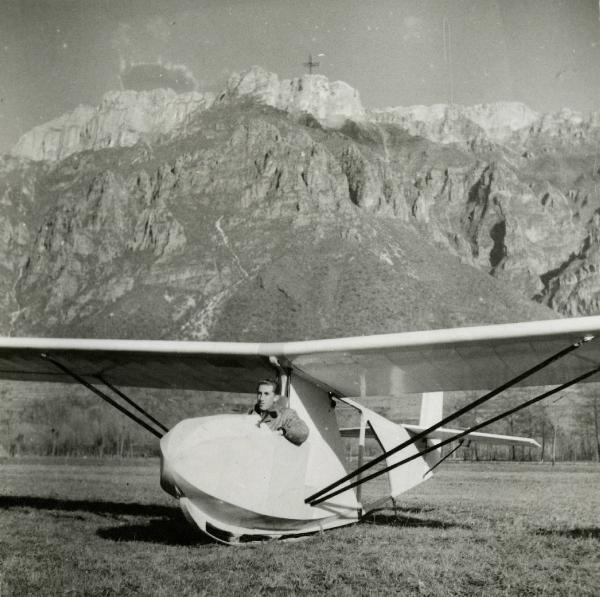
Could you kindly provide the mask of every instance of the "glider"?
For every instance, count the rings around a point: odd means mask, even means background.
[[[429,478],[442,459],[441,447],[451,442],[477,441],[538,447],[534,440],[479,432],[482,427],[578,382],[595,380],[600,364],[600,316],[543,321],[305,341],[258,343],[21,338],[0,338],[0,379],[81,383],[161,439],[161,487],[176,498],[188,520],[217,541],[234,545],[249,541],[297,537],[356,522],[384,501],[393,498]],[[212,416],[183,420],[169,430],[128,398],[121,388],[138,387],[209,390],[252,393],[261,378],[276,378],[283,398],[309,426],[309,439],[299,447],[255,422],[257,418],[238,414]],[[518,406],[465,430],[449,427],[458,416],[492,399],[511,386],[555,386]],[[391,396],[401,401],[409,393],[422,393],[420,425],[393,423],[356,401],[373,396]],[[481,397],[448,416],[442,416],[443,391],[482,390]],[[386,473],[389,491],[375,502],[365,503],[360,491],[364,482]],[[338,428],[334,407],[339,401],[356,410],[361,423],[355,428]],[[354,470],[346,461],[342,437],[353,437],[358,442],[359,464]],[[375,437],[384,453],[365,463],[365,437]]]

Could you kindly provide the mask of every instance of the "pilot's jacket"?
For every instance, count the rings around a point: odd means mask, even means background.
[[[266,424],[272,431],[277,431],[281,429],[285,438],[296,445],[301,445],[307,438],[309,434],[309,430],[307,425],[298,415],[295,410],[288,408],[273,408],[267,411],[260,411],[257,404],[247,414],[258,414],[261,418],[258,425]]]

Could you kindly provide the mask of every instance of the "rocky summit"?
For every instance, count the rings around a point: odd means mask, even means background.
[[[15,335],[234,340],[278,340],[327,337],[537,319],[598,312],[600,286],[599,181],[600,114],[586,117],[567,111],[551,115],[538,114],[521,104],[505,103],[471,107],[439,106],[366,110],[352,87],[314,74],[287,81],[256,67],[232,76],[220,94],[179,93],[169,90],[109,92],[97,107],[81,107],[25,134],[0,164],[0,334]]]

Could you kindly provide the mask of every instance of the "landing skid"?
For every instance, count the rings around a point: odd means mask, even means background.
[[[295,541],[302,540],[326,530],[357,523],[359,519],[351,520],[332,520],[316,524],[312,522],[299,529],[287,531],[249,528],[228,524],[209,516],[199,508],[195,506],[192,500],[182,497],[179,501],[180,506],[188,522],[215,541],[227,545],[233,545],[259,543],[270,541]]]

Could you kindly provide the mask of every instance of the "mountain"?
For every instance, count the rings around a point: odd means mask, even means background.
[[[502,103],[475,107],[441,106],[364,110],[357,92],[347,85],[315,74],[287,81],[256,67],[232,76],[220,94],[176,93],[170,90],[109,92],[97,108],[82,107],[24,135],[1,165],[0,183],[2,201],[0,261],[3,298],[1,324],[5,334],[60,334],[208,338],[308,337],[549,317],[547,311],[530,303],[527,298],[569,315],[597,312],[599,258],[597,232],[599,115],[586,118],[568,111],[543,116],[520,104]]]
[[[488,162],[456,146],[442,146],[392,126],[346,120],[341,128],[326,129],[315,116],[273,108],[248,97],[219,96],[211,108],[195,112],[153,144],[146,137],[134,145],[81,151],[57,161],[15,162],[5,179],[3,222],[7,232],[1,258],[7,265],[8,334],[259,340],[333,336],[549,317],[546,310],[484,272],[489,258],[499,277],[507,271],[528,281],[533,275],[527,265],[517,267],[504,255],[508,238],[524,255],[534,244],[509,230],[492,237],[487,231],[502,228],[501,196],[509,186],[522,193],[524,185],[498,155]],[[538,227],[565,220],[564,210],[545,211],[526,188],[531,205],[526,214]],[[540,239],[539,260],[547,259],[551,243]]]

